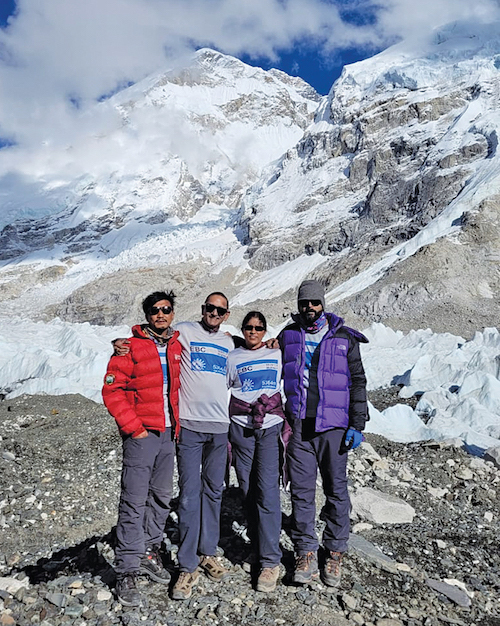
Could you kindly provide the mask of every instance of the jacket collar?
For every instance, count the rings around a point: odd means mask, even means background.
[[[147,339],[154,340],[154,337],[148,332],[147,328],[148,328],[147,324],[138,325],[140,324],[132,326],[132,332],[134,336],[143,339]],[[170,327],[166,341],[167,342],[173,337],[177,338],[180,332]]]

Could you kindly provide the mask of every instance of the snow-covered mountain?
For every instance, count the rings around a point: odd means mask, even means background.
[[[89,132],[75,135],[73,144],[58,150],[44,145],[32,159],[39,167],[31,177],[3,176],[3,208],[1,216],[0,258],[4,260],[2,269],[3,299],[19,296],[27,288],[47,305],[55,305],[89,282],[116,272],[177,264],[187,261],[218,261],[234,248],[241,247],[233,225],[245,190],[259,178],[262,168],[296,143],[312,120],[320,96],[301,79],[289,77],[282,72],[251,67],[235,59],[207,49],[198,51],[188,64],[150,77],[95,106],[95,128],[85,119]],[[12,148],[12,159],[21,159]]]
[[[110,324],[136,321],[143,292],[170,285],[179,293],[180,316],[193,316],[206,289],[227,290],[236,311],[257,303],[277,324],[294,304],[295,286],[306,276],[318,277],[329,287],[329,303],[356,324],[380,320],[400,329],[425,326],[470,336],[475,329],[497,324],[500,246],[498,207],[500,181],[497,144],[500,125],[500,54],[499,25],[455,24],[441,29],[427,42],[403,42],[370,59],[347,67],[323,100],[305,82],[273,70],[266,72],[210,50],[200,50],[190,62],[151,77],[98,104],[82,125],[93,131],[78,135],[64,150],[44,146],[34,161],[39,165],[32,177],[4,176],[0,280],[4,309],[21,306],[32,317],[49,319],[57,315],[68,320]]]
[[[350,301],[335,305],[364,319],[381,320],[398,325],[402,317],[408,320],[406,328],[430,325],[439,330],[465,331],[471,316],[476,327],[495,323],[498,318],[499,203],[500,175],[498,150],[500,78],[499,24],[487,26],[454,24],[440,30],[424,45],[398,44],[371,59],[346,67],[299,143],[282,157],[278,166],[271,167],[246,196],[244,213],[251,243],[251,266],[263,270],[303,254],[319,253],[327,257],[315,274],[330,286],[330,303],[350,297]],[[460,309],[450,317],[449,308]],[[445,316],[445,323],[435,319]]]

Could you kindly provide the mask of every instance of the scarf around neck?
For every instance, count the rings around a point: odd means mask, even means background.
[[[328,322],[327,317],[323,311],[320,316],[316,321],[309,325],[301,319],[301,324],[306,331],[306,332],[314,334],[322,330]]]
[[[161,335],[152,330],[149,326],[145,325],[143,329],[146,334],[149,335],[152,340],[161,345],[166,344],[174,334],[174,331],[170,326],[167,330],[166,336]]]

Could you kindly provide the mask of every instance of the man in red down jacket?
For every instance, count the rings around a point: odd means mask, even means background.
[[[119,601],[126,606],[140,606],[142,599],[135,580],[140,573],[146,575],[157,582],[168,584],[171,575],[163,566],[159,552],[172,495],[175,450],[174,441],[179,431],[178,401],[181,346],[178,340],[179,333],[171,328],[174,315],[175,295],[171,292],[155,292],[144,298],[143,307],[147,324],[133,326],[129,353],[125,356],[112,356],[109,362],[102,393],[105,406],[116,421],[123,440],[123,462],[117,528],[117,543],[115,552],[116,590]]]

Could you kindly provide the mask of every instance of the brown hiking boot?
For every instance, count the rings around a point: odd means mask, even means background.
[[[342,553],[334,551],[330,551],[322,568],[321,577],[325,585],[332,587],[336,587],[340,585],[341,579],[341,571]]]
[[[193,587],[195,587],[199,579],[200,573],[198,569],[193,572],[180,572],[179,577],[172,590],[172,599],[179,600],[188,600],[191,596]]]
[[[205,555],[201,557],[200,566],[208,577],[210,579],[213,581],[218,582],[226,579],[230,574],[229,570],[224,567],[220,561],[219,557],[209,555]]]
[[[304,555],[297,555],[296,560],[295,569],[293,578],[293,582],[303,584],[311,583],[319,574],[317,556],[316,552],[309,552]]]
[[[280,572],[280,568],[278,564],[277,566],[273,567],[266,567],[261,569],[260,573],[258,578],[256,587],[257,591],[266,593],[274,591],[276,587]]]

